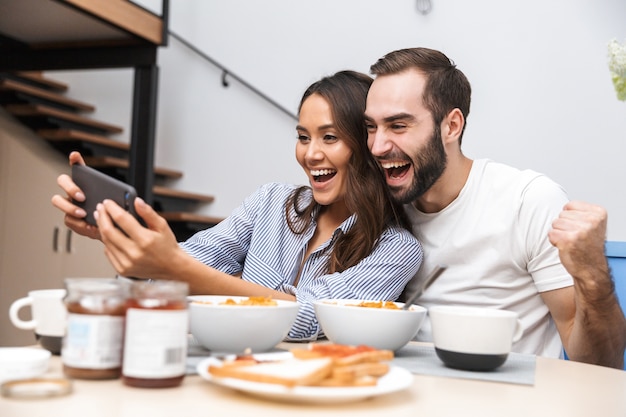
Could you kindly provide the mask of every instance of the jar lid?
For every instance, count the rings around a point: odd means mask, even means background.
[[[128,284],[114,278],[65,278],[65,285],[69,291],[78,291],[85,294],[91,294],[95,295],[104,294],[114,294],[123,293],[127,291]]]
[[[136,281],[131,284],[130,293],[130,297],[136,299],[157,299],[168,300],[185,299],[189,293],[189,286],[186,282],[167,280],[156,280],[151,282],[141,281]]]
[[[36,347],[0,347],[0,383],[12,380],[19,380],[33,378],[42,376],[48,368],[51,355],[50,351]]]
[[[43,398],[60,396],[69,394],[72,390],[72,384],[70,380],[65,378],[34,378],[32,379],[16,380],[4,382],[0,387],[0,392],[3,396],[13,398],[22,398],[26,399],[33,398]]]

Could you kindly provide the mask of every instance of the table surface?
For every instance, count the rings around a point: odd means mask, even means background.
[[[533,386],[414,374],[412,386],[403,391],[343,404],[304,404],[281,402],[252,396],[212,384],[195,375],[187,375],[179,388],[147,389],[128,387],[119,380],[95,381],[73,380],[73,393],[61,397],[38,399],[17,399],[0,397],[0,417],[62,416],[66,417],[133,416],[165,417],[180,416],[287,416],[292,417],[329,415],[338,416],[388,416],[393,415],[434,417],[439,416],[487,417],[492,416],[581,416],[626,417],[626,371],[619,370],[562,360],[537,357],[535,381]],[[62,376],[60,357],[53,357],[47,376]],[[287,343],[280,347],[289,348]]]

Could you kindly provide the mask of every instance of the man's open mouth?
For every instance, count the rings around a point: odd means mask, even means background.
[[[411,164],[409,161],[395,161],[393,162],[381,162],[381,165],[385,171],[388,178],[394,179],[398,179],[404,176],[410,168]]]

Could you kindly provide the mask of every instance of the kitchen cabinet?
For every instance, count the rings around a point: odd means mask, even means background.
[[[31,289],[62,288],[65,277],[111,277],[116,274],[105,255],[101,242],[77,235],[63,225],[63,214],[50,203],[52,195],[62,192],[55,182],[59,173],[69,173],[70,169],[66,157],[51,148],[49,144],[0,108],[0,346],[11,346],[35,343],[33,332],[14,328],[8,317],[8,309],[13,300],[25,296]]]

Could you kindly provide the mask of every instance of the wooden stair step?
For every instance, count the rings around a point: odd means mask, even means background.
[[[182,191],[162,186],[156,185],[153,188],[153,192],[155,197],[163,197],[176,199],[189,200],[202,203],[209,203],[215,201],[213,196],[194,193]]]
[[[214,226],[223,220],[222,218],[207,216],[186,212],[159,212],[159,214],[167,220],[169,225],[179,242],[186,240],[193,235],[198,232]]]
[[[56,128],[54,129],[37,129],[36,133],[51,144],[54,148],[67,155],[73,151],[79,151],[85,157],[102,155],[125,159],[129,158],[130,144],[114,140],[108,137],[79,130],[73,129]]]
[[[67,84],[54,80],[43,75],[43,73],[38,71],[19,71],[12,73],[16,77],[17,77],[30,82],[30,83],[41,87],[58,92],[66,92],[69,88]]]
[[[8,112],[18,117],[27,117],[50,118],[56,119],[62,123],[67,122],[72,125],[77,125],[83,127],[89,131],[94,130],[101,133],[107,133],[111,134],[120,133],[124,130],[121,127],[98,121],[69,112],[56,109],[49,106],[38,104],[10,104],[5,107]]]
[[[210,225],[214,225],[222,221],[223,218],[202,215],[194,213],[186,212],[159,212],[159,214],[169,222],[182,222],[189,223],[187,222],[196,223]]]
[[[130,164],[127,159],[105,156],[90,156],[84,158],[87,165],[91,166],[100,170],[108,168],[116,168],[124,170],[129,170]],[[159,167],[154,167],[154,174],[158,176],[173,179],[180,179],[184,174],[180,171]]]
[[[108,147],[129,151],[130,149],[130,144],[113,140],[105,136],[98,135],[73,129],[39,129],[36,133],[43,138],[49,141],[56,141],[60,142],[67,141],[80,141],[92,143]]]
[[[36,100],[41,100],[52,105],[58,105],[67,110],[85,113],[94,111],[95,107],[86,103],[71,99],[57,93],[51,92],[44,89],[25,84],[15,80],[8,79],[0,80],[0,91],[10,92],[18,96],[25,95],[33,98]]]

